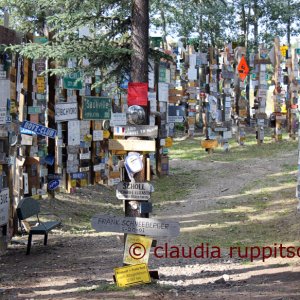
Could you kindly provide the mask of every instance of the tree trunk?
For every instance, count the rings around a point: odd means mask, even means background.
[[[148,59],[149,37],[149,0],[133,0],[132,3],[132,48],[133,52],[131,58],[131,78],[132,82],[148,82]]]
[[[163,46],[163,49],[167,49],[167,38],[166,40],[167,35],[166,26],[166,21],[164,9],[164,6],[161,0],[160,2],[160,11],[162,22],[162,32],[163,44],[162,42]]]
[[[253,9],[254,11],[254,46],[257,51],[258,47],[258,0],[255,0],[254,3]]]

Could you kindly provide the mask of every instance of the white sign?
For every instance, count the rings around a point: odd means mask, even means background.
[[[97,172],[105,169],[105,164],[103,163],[99,163],[101,164],[95,165],[93,167],[94,172]]]
[[[93,130],[93,141],[102,141],[103,139],[103,130]]]
[[[117,187],[116,193],[116,197],[120,200],[149,200],[151,195],[151,192],[155,190],[154,189],[152,185],[148,183],[144,182],[135,183],[125,182],[120,182]]]
[[[168,123],[183,123],[184,121],[184,117],[182,116],[168,116]]]
[[[0,107],[0,123],[1,125],[6,124],[6,118],[7,110],[6,106],[4,107]]]
[[[77,119],[78,115],[78,106],[77,102],[72,103],[66,102],[62,103],[57,103],[55,106],[55,121],[57,122],[64,121],[73,120]]]
[[[7,107],[7,99],[10,99],[10,80],[0,80],[0,107]]]
[[[68,124],[68,145],[70,145],[75,146],[80,145],[80,121],[76,120],[72,121],[69,121]]]
[[[86,152],[88,153],[80,153],[80,159],[82,160],[86,159],[90,159],[91,157],[91,152]]]
[[[0,194],[0,226],[4,225],[8,223],[9,213],[9,189],[3,189]]]
[[[158,85],[158,95],[159,101],[164,102],[168,102],[169,92],[169,84],[167,83],[159,82]]]
[[[111,126],[119,126],[126,125],[127,123],[126,113],[112,113],[110,123]]]

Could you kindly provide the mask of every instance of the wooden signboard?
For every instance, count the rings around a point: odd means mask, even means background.
[[[83,119],[86,120],[110,120],[111,116],[112,102],[111,98],[103,97],[85,97],[83,103]]]
[[[170,221],[164,221],[150,218],[128,217],[121,217],[106,215],[95,215],[91,220],[92,227],[98,232],[114,232],[125,233],[138,234],[156,237],[162,236],[163,237],[175,237],[179,235],[180,231],[180,227],[178,222]]]
[[[147,137],[156,138],[158,133],[158,126],[141,125],[137,125],[135,126],[118,126],[114,127],[114,135],[126,136],[131,137],[137,136],[138,137]]]
[[[125,182],[121,182],[117,185],[116,196],[119,200],[149,200],[151,195],[151,193],[154,189],[152,185],[148,183],[144,182],[135,183]]]
[[[155,152],[156,149],[154,140],[123,140],[118,139],[114,140],[109,140],[109,150],[116,150],[135,151],[140,151]]]
[[[71,102],[73,103],[66,102],[62,102],[64,103],[57,103],[55,106],[55,122],[65,121],[72,120],[76,120],[78,117],[78,106],[77,102]]]

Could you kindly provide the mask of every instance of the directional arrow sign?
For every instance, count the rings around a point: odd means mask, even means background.
[[[153,186],[151,184],[144,182],[135,183],[125,182],[121,182],[117,185],[116,196],[119,200],[146,200],[150,199],[151,192],[155,191],[154,190]]]
[[[92,227],[98,232],[113,232],[124,233],[139,234],[156,237],[162,236],[165,237],[175,237],[179,235],[180,231],[180,227],[178,222],[170,221],[164,221],[155,219],[134,217],[121,217],[106,215],[96,215],[92,217],[91,222]]]

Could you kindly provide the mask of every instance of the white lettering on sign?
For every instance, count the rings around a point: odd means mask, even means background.
[[[55,120],[56,122],[61,121],[65,121],[77,119],[78,115],[78,106],[77,102],[72,103],[68,102],[64,102],[66,103],[57,103],[55,106]]]
[[[4,225],[8,223],[9,213],[9,190],[7,189],[3,189],[0,194],[0,226]]]

